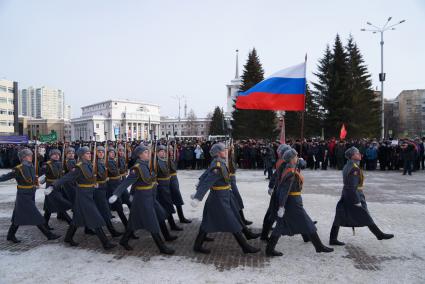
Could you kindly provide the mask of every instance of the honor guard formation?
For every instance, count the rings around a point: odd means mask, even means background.
[[[80,146],[76,152],[73,147],[64,145],[61,150],[53,148],[48,152],[48,161],[40,162],[36,144],[33,151],[28,148],[21,149],[18,153],[20,163],[8,173],[0,176],[0,181],[15,179],[17,184],[16,200],[7,237],[8,242],[19,243],[17,233],[19,226],[34,225],[50,240],[61,238],[48,223],[53,214],[69,225],[63,241],[70,246],[78,246],[73,237],[81,226],[86,235],[96,235],[105,251],[117,246],[111,238],[120,238],[118,242],[125,250],[133,250],[131,243],[137,242],[137,230],[144,230],[149,232],[160,253],[172,255],[174,251],[172,244],[178,237],[178,233],[171,233],[184,230],[184,224],[192,222],[185,217],[183,209],[184,201],[180,191],[177,171],[178,157],[177,141],[165,141],[154,141],[137,145],[124,142],[106,143],[91,142]],[[193,250],[198,253],[209,254],[208,243],[215,240],[207,234],[219,232],[232,234],[243,253],[256,253],[261,250],[248,242],[259,237],[266,243],[265,254],[271,257],[284,255],[275,249],[280,237],[300,234],[305,242],[311,242],[316,252],[331,253],[334,249],[323,244],[317,232],[316,223],[307,213],[308,208],[304,208],[302,197],[303,186],[306,181],[301,173],[307,164],[290,145],[282,144],[277,148],[277,159],[274,172],[268,172],[270,202],[264,217],[261,233],[253,232],[248,226],[253,223],[245,218],[243,199],[237,185],[235,147],[231,140],[224,143],[215,143],[209,149],[209,165],[199,178],[195,191],[191,196],[191,206],[196,207],[206,198],[198,234],[194,239]],[[354,233],[356,227],[368,227],[378,240],[392,239],[394,235],[383,233],[377,226],[369,213],[363,188],[364,184],[363,168],[359,165],[363,157],[354,145],[345,151],[346,163],[342,170],[343,189],[337,205],[329,240],[329,246],[344,246],[343,242],[337,239],[340,227],[349,227]],[[44,217],[36,207],[35,194],[42,184],[44,188]],[[117,214],[126,231],[120,232],[113,225],[113,210]],[[125,214],[124,206],[129,208],[129,216]],[[176,224],[175,218],[176,212],[180,225]],[[106,235],[104,229],[109,232],[110,237]]]

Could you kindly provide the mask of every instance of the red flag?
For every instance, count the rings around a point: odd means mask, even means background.
[[[345,124],[343,124],[340,131],[340,139],[343,140],[344,140],[347,134],[346,127],[345,129]]]

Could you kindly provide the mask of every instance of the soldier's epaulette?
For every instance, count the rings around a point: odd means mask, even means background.
[[[22,167],[22,164],[20,164],[15,167],[17,169]]]
[[[141,164],[137,163],[135,164],[134,164],[132,168],[134,168],[139,167],[139,165]]]
[[[82,162],[79,162],[75,165],[79,167],[82,165]]]
[[[50,165],[51,163],[51,161],[50,160],[45,163]]]
[[[216,167],[221,167],[221,163],[218,161],[217,160]]]

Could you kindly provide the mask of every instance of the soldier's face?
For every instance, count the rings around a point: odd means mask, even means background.
[[[98,158],[102,159],[103,157],[104,159],[104,152],[102,151],[98,151],[97,154]]]
[[[144,151],[140,154],[139,155],[139,159],[146,161],[149,160],[149,152],[150,151],[146,150]]]
[[[361,160],[361,154],[358,152],[357,152],[352,156],[352,160],[359,161]]]
[[[115,152],[111,151],[110,153],[109,151],[109,157],[110,159],[114,159],[115,157]]]
[[[225,150],[222,151],[218,152],[218,157],[223,158],[221,159],[226,159],[226,155],[227,157],[226,152]]]
[[[23,161],[26,161],[32,163],[33,159],[33,156],[31,155],[29,156],[27,156],[23,157]]]
[[[166,154],[164,150],[162,150],[158,152],[158,157],[161,158],[165,158],[166,156]]]
[[[91,159],[91,152],[86,152],[83,156],[82,154],[82,158],[85,160],[90,161]]]
[[[118,151],[119,156],[123,156],[124,154],[124,150],[120,149]]]
[[[60,158],[58,154],[53,154],[52,156],[51,154],[51,159],[55,161],[59,160],[59,158]]]
[[[67,159],[73,159],[74,157],[74,153],[72,152],[67,153],[67,157],[66,155]]]

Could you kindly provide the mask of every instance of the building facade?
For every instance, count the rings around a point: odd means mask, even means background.
[[[20,104],[19,109],[19,114],[23,116],[28,116],[40,119],[66,119],[65,114],[64,93],[62,90],[43,86],[44,87],[37,88],[29,87],[21,90],[19,100]]]
[[[0,79],[0,135],[10,134],[14,134],[14,94],[13,81],[2,79]]]
[[[168,136],[194,136],[206,138],[209,134],[209,127],[211,120],[210,118],[186,118],[182,119],[165,117],[161,117],[160,125],[160,129],[159,138],[165,138]]]
[[[71,141],[71,125],[69,120],[61,119],[37,119],[31,118],[26,120],[23,118],[24,125],[26,125],[26,129],[24,129],[24,134],[28,135],[29,138],[33,140],[37,139],[41,135],[45,135],[49,134],[53,131],[57,132],[58,141]]]
[[[160,120],[160,106],[136,101],[124,100],[109,100],[82,107],[82,115],[78,118],[71,119],[71,140],[84,140],[86,141],[95,139],[98,141],[110,140],[115,142],[116,139],[131,140],[135,139],[140,140],[146,140],[159,136]]]

